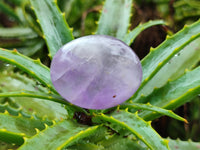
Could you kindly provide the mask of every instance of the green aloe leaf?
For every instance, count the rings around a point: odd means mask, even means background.
[[[200,67],[197,67],[197,68],[191,71],[186,72],[185,74],[176,80],[172,81],[170,81],[164,86],[162,88],[156,89],[147,97],[143,97],[143,102],[147,101],[154,105],[167,109],[169,109],[171,110],[176,108],[180,106],[189,101],[200,93]],[[141,116],[148,120],[152,120],[152,118],[158,117],[158,114],[154,114],[147,112],[141,112]]]
[[[47,119],[54,120],[60,120],[65,119],[68,117],[68,113],[64,105],[56,102],[50,101],[48,101],[43,99],[31,97],[6,97],[4,98],[0,98],[0,103],[4,104],[8,102],[8,103],[11,107],[7,107],[7,106],[0,108],[2,111],[6,109],[7,110],[15,114],[19,114],[15,110],[16,109],[20,109],[19,111],[26,116],[28,115],[28,116],[33,114],[37,116],[39,118],[43,118],[45,115]],[[4,95],[4,93],[14,92],[16,95],[15,91],[22,91],[20,90],[25,89],[28,91],[33,91],[33,93],[39,93],[37,94],[44,93],[48,93],[48,90],[37,83],[33,80],[28,78],[27,76],[16,73],[3,71],[5,72],[1,73],[0,71],[0,89],[1,95]]]
[[[113,137],[113,134],[110,138],[103,140],[97,144],[103,145],[105,150],[123,150],[121,149],[126,150],[147,150],[148,148],[143,144],[141,144],[141,141],[135,140],[132,136],[132,138],[128,136],[125,138],[122,136],[118,135],[114,135]]]
[[[37,113],[33,112],[31,113],[26,111],[25,107],[23,107],[17,103],[11,102],[3,102],[5,103],[0,103],[0,112],[3,113],[6,111],[7,112],[11,115],[13,116],[17,116],[21,115],[26,118],[30,118],[32,117],[37,120],[43,120],[43,122],[48,124],[52,121],[49,120],[51,119],[51,120],[55,118],[51,118],[50,119],[49,114],[51,114],[50,112],[49,112],[44,115],[38,115],[38,111]],[[17,108],[12,105],[16,105],[18,106]],[[59,120],[63,120],[64,117],[65,120],[64,116],[64,114],[62,119]],[[58,119],[57,119],[54,121],[58,121]],[[29,104],[31,105],[34,103]],[[56,112],[53,112],[52,114],[54,113]],[[61,113],[59,112],[58,112],[56,113]]]
[[[20,22],[20,20],[13,9],[7,4],[2,1],[0,1],[0,7],[1,11],[13,18],[17,21]]]
[[[21,3],[21,7],[17,7],[16,12],[19,14],[17,15],[21,17],[20,18],[22,21],[24,25],[28,26],[34,30],[40,37],[43,37],[43,32],[41,30],[40,25],[38,21],[34,15],[33,16],[34,11],[32,9],[31,11],[31,6],[29,2],[31,0],[24,0],[23,3],[22,5]]]
[[[101,141],[98,141],[100,142],[94,144],[87,141],[85,142],[81,142],[68,147],[67,146],[67,150],[123,150],[145,150],[149,149],[143,145],[145,144],[141,145],[141,142],[138,141],[133,139],[132,137],[127,137],[125,138],[122,136],[114,134],[115,135],[110,135],[110,137],[107,137]]]
[[[49,93],[49,94],[41,92],[36,91],[32,91],[22,90],[20,91],[10,92],[6,92],[0,93],[0,97],[28,97],[37,98],[41,99],[48,100],[55,102],[62,103],[60,104],[65,104],[69,105],[69,103],[67,101],[63,100],[63,98],[57,95],[56,95]]]
[[[193,142],[190,140],[188,141],[174,140],[168,138],[167,140],[169,140],[169,146],[171,150],[196,150],[200,149],[200,143],[198,142]]]
[[[38,19],[38,21],[41,27],[44,34],[44,39],[45,39],[48,46],[50,59],[51,58],[55,55],[55,54],[63,45],[72,40],[73,40],[72,30],[69,27],[65,19],[65,17],[61,12],[58,7],[55,0],[44,0],[40,1],[36,0],[30,0],[32,7]]]
[[[41,50],[43,50],[43,48],[45,44],[44,40],[40,38],[35,38],[37,39],[32,39],[32,40],[28,42],[28,41],[24,43],[24,44],[19,47],[16,48],[17,50],[18,51],[22,54],[26,56],[31,56],[37,52]]]
[[[166,70],[168,71],[167,76],[168,74],[168,79],[172,80],[176,79],[182,75],[183,75],[186,69],[192,69],[200,60],[200,38],[197,39],[189,44],[182,50],[172,58],[169,62],[166,67],[165,67],[161,69],[165,69],[165,71],[163,70],[158,71],[163,73],[161,74],[157,74],[157,76],[162,76]],[[162,81],[160,86],[161,87],[162,85]],[[167,78],[166,76],[165,78]],[[174,67],[175,66],[177,67]]]
[[[21,112],[22,109],[18,107],[19,108],[12,107],[10,106],[8,100],[7,102],[3,102],[1,98],[0,109],[0,113],[4,113],[5,111],[10,112],[8,113],[14,116],[18,116]],[[28,117],[32,116],[30,115],[26,116]]]
[[[158,150],[162,149],[163,150],[168,149],[167,141],[163,140],[153,128],[151,127],[150,122],[146,122],[136,114],[131,113],[124,111],[118,110],[111,114],[111,116],[107,116],[103,114],[98,115],[94,116],[93,121],[98,123],[105,122],[105,121],[108,122],[108,126],[109,126],[115,130],[125,132],[125,130],[127,130],[133,134],[139,139],[145,143],[150,149],[154,150]]]
[[[28,39],[24,41],[23,40],[13,39],[8,38],[10,39],[3,38],[5,39],[1,39],[0,43],[0,47],[2,47],[8,49],[12,49],[10,50],[16,49],[22,54],[27,56],[31,56],[37,52],[41,50],[43,50],[44,44],[45,44],[44,40],[40,38]]]
[[[10,115],[15,116],[21,115],[26,118],[31,118],[29,117],[34,116],[35,119],[40,119],[34,114],[28,114],[22,110],[24,109],[18,105],[18,108],[14,107],[12,102],[12,105],[11,102],[3,102],[5,103],[1,102],[0,105],[0,113],[4,113],[6,110]]]
[[[65,100],[60,96],[51,93],[47,93],[35,91],[20,90],[22,91],[8,92],[6,92],[0,93],[0,98],[13,97],[18,98],[22,98],[22,99],[26,98],[27,103],[26,105],[26,102],[19,100],[18,99],[17,103],[27,107],[33,107],[34,102],[36,107],[38,105],[40,104],[41,106],[41,101],[47,106],[47,108],[43,107],[44,108],[36,109],[39,113],[40,112],[42,111],[39,109],[43,109],[45,115],[45,111],[47,111],[48,107],[52,107],[54,108],[52,109],[58,112],[55,112],[59,114],[62,116],[68,115],[70,114],[66,113],[67,112],[62,110],[66,110],[64,108],[60,108],[60,104],[64,104],[66,108],[67,107],[71,107],[69,108],[74,109],[77,111],[85,112],[82,108],[76,107],[78,106],[73,105]],[[57,118],[51,118],[56,120],[60,119],[58,116]],[[57,104],[51,103],[53,102],[60,103],[59,104]],[[48,100],[45,102],[44,102],[41,100]],[[29,98],[34,98],[32,99],[27,99]],[[28,103],[29,104],[31,103],[31,105],[29,106]],[[51,102],[47,102],[49,101],[53,101]],[[57,110],[58,108],[59,110],[59,111]],[[32,102],[28,102],[29,101],[30,101]],[[53,111],[52,114],[54,113]],[[72,115],[74,115],[73,113]]]
[[[5,129],[0,129],[0,140],[7,143],[12,144],[18,145],[18,146],[23,144],[24,140],[23,139],[25,135],[26,134],[20,133],[18,133],[10,132]]]
[[[141,84],[138,90],[131,99],[135,102],[140,102],[140,97],[143,95],[142,90],[147,84],[163,66],[168,63],[171,58],[180,51],[191,42],[200,37],[200,20],[189,26],[186,26],[180,31],[174,35],[170,37],[167,37],[167,39],[155,49],[151,49],[151,51],[142,61],[143,75],[143,79]]]
[[[28,1],[29,0],[7,0],[14,5],[20,6],[24,3]]]
[[[74,145],[68,147],[67,150],[123,150],[147,150],[148,148],[144,146],[140,145],[141,144],[137,141],[132,140],[134,139],[129,138],[125,138],[121,136],[117,135],[117,136],[115,135],[111,137],[111,138],[103,140],[96,144],[92,143],[84,142],[86,143],[78,143]]]
[[[36,134],[37,133],[35,129],[40,130],[46,129],[43,121],[39,120],[35,120],[33,117],[29,118],[25,118],[20,115],[18,116],[12,116],[7,113],[9,112],[4,112],[6,113],[0,113],[0,121],[1,119],[0,128],[0,140],[11,143],[22,144],[24,140],[23,141],[23,137],[30,137]]]
[[[18,146],[16,144],[10,143],[5,142],[0,140],[0,150],[10,150],[8,149],[12,150],[10,149],[14,150],[18,148]]]
[[[2,28],[1,26],[0,31],[0,37],[3,38],[15,38],[19,40],[19,39],[23,39],[23,40],[37,37],[38,36],[31,28],[25,27],[18,27],[6,28]]]
[[[101,142],[108,139],[109,132],[108,132],[106,127],[102,126],[97,128],[99,129],[97,130],[92,134],[91,134],[83,139],[82,139],[67,147],[67,150],[73,150],[71,149],[76,150],[104,150],[104,146],[99,142]]]
[[[112,0],[106,0],[104,5],[100,19],[98,24],[98,28],[96,32],[96,34],[107,35],[109,35],[117,38],[123,40],[123,39],[126,34],[128,30],[130,18],[131,11],[132,5],[132,0],[116,0],[118,1]]]
[[[38,44],[35,42],[39,42],[39,40],[41,40],[35,32],[31,29],[27,27],[14,27],[10,28],[0,28],[0,47],[5,48],[14,48],[25,47],[25,46],[29,48],[30,50],[29,46],[35,46],[31,43]]]
[[[127,33],[123,39],[124,42],[128,45],[130,45],[141,32],[150,27],[156,25],[164,25],[167,23],[162,20],[155,20],[151,21],[153,20],[150,21],[143,24],[139,24],[138,26],[128,33]]]
[[[124,108],[127,109],[128,107],[129,111],[133,111],[131,110],[132,108],[134,113],[135,110],[147,110],[151,111],[164,115],[171,117],[178,120],[183,121],[187,123],[187,120],[177,115],[170,110],[163,109],[159,107],[154,106],[149,103],[147,104],[133,103],[129,104],[123,103],[125,104],[120,105],[120,108]]]
[[[91,136],[87,137],[83,140],[68,147],[67,146],[67,150],[106,150],[122,150],[120,149],[126,150],[130,150],[134,149],[141,150],[147,150],[147,147],[140,141],[135,138],[132,137],[134,136],[128,136],[124,137],[124,136],[113,133],[113,131],[109,129],[102,127]]]
[[[81,125],[69,120],[63,120],[62,122],[56,123],[52,126],[46,126],[46,129],[40,132],[36,135],[30,138],[31,139],[26,139],[24,144],[18,149],[20,150],[32,150],[39,149],[37,150],[48,149],[62,149],[88,136],[98,130],[99,126],[95,126],[91,127]]]
[[[103,146],[94,144],[92,143],[79,143],[76,145],[70,146],[70,147],[65,150],[105,150]]]
[[[172,80],[174,80],[183,75],[186,69],[192,69],[200,60],[200,37],[189,44],[184,48],[177,54],[169,60],[169,62],[162,67],[156,74],[146,85],[141,91],[140,93],[141,93],[146,96],[150,94],[154,89],[155,88],[159,88],[163,86],[167,83],[169,79]]]
[[[43,84],[48,87],[53,91],[56,92],[56,91],[53,86],[50,77],[50,72],[49,68],[45,66],[38,60],[34,60],[19,53],[16,50],[12,51],[7,50],[0,48],[0,60],[2,60],[4,61],[15,65],[21,69],[26,72],[30,75],[38,80]]]
[[[31,56],[32,55],[43,48],[44,44],[44,40],[39,37],[38,36],[31,28],[25,27],[13,27],[11,28],[0,28],[0,47],[5,48],[11,49],[15,48],[21,53],[27,56]]]

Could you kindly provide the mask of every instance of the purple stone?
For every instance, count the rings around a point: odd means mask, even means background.
[[[73,104],[84,108],[91,109],[104,109],[112,107],[122,103],[132,96],[139,86],[141,82],[142,78],[142,70],[141,66],[140,61],[136,55],[131,48],[121,41],[112,37],[103,35],[91,35],[76,39],[70,42],[65,45],[57,52],[52,61],[51,66],[51,77],[53,84],[60,95],[68,101]]]

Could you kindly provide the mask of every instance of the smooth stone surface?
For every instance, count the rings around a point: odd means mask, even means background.
[[[109,36],[99,35],[91,35],[89,36],[81,37],[66,44],[57,52],[52,61],[50,70],[51,74],[51,78],[54,86],[59,94],[68,101],[73,104],[84,108],[91,109],[104,109],[112,107],[122,103],[132,96],[139,86],[141,82],[142,78],[142,70],[140,62],[138,58],[131,48],[121,41]]]

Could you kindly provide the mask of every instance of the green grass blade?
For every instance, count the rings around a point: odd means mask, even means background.
[[[174,140],[168,138],[167,140],[169,140],[169,146],[171,150],[196,150],[200,149],[200,142],[193,142],[189,140],[189,141]]]
[[[129,23],[131,12],[132,4],[132,0],[116,0],[118,1],[112,0],[106,0],[104,5],[100,19],[98,24],[98,28],[96,32],[96,34],[107,35],[109,35],[117,38],[123,40],[123,39],[126,34],[128,30]]]
[[[123,40],[127,45],[130,45],[141,32],[150,27],[156,25],[164,25],[167,23],[162,20],[155,20],[151,21],[153,20],[150,21],[143,24],[139,24],[138,26],[128,33],[126,34]]]
[[[40,1],[36,0],[30,0],[32,7],[38,19],[38,21],[42,29],[47,45],[48,45],[49,53],[50,58],[52,58],[55,54],[63,45],[72,40],[73,40],[72,30],[69,27],[66,21],[64,16],[59,9],[56,3],[56,1],[52,0],[44,0]]]
[[[123,108],[127,109],[128,108],[130,112],[132,110],[130,109],[139,110],[147,110],[151,111],[164,115],[171,117],[180,121],[183,121],[187,123],[187,120],[183,118],[178,115],[177,115],[170,110],[162,109],[162,108],[151,105],[150,103],[146,104],[134,103],[130,103],[132,104],[124,104],[120,105],[120,108]]]
[[[26,139],[24,144],[18,149],[21,150],[25,150],[46,149],[58,149],[56,150],[62,149],[70,145],[79,140],[88,136],[98,130],[99,126],[95,126],[91,127],[83,126],[74,122],[67,120],[65,120],[59,123],[56,123],[52,126],[46,126],[46,129],[34,136],[29,139]]]
[[[191,42],[200,37],[200,20],[189,26],[186,26],[180,31],[174,35],[170,37],[167,37],[167,39],[155,49],[151,49],[151,51],[142,61],[143,75],[143,79],[141,84],[138,90],[131,99],[135,102],[140,102],[139,98],[143,95],[142,90],[144,87],[155,75],[164,65],[168,63],[171,58],[177,53],[180,51]]]
[[[51,80],[50,76],[50,72],[49,68],[45,66],[38,60],[33,60],[28,57],[24,56],[16,51],[11,51],[0,48],[0,60],[10,63],[15,65],[30,75],[35,78],[43,84],[49,88],[53,91],[56,92],[56,91],[53,86]]]
[[[146,122],[142,119],[136,114],[130,113],[125,111],[121,111],[119,110],[111,114],[111,116],[107,116],[103,114],[97,115],[93,118],[93,121],[96,122],[100,123],[101,122],[108,122],[108,125],[115,130],[124,130],[122,131],[127,130],[134,134],[137,138],[144,142],[150,149],[154,150],[158,150],[162,149],[163,150],[168,149],[167,141],[163,140],[158,134],[151,126],[149,122]]]
[[[148,97],[144,97],[142,102],[146,101],[150,102],[153,105],[155,105],[163,108],[172,110],[182,105],[190,100],[196,96],[200,93],[200,66],[192,71],[189,71],[187,72],[181,77],[176,80],[172,81],[169,81],[164,87],[157,89],[154,90]],[[158,116],[159,115],[154,113],[154,114],[147,112],[141,112],[141,116],[148,120],[152,120],[152,118],[154,118]]]

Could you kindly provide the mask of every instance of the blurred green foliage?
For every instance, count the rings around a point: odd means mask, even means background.
[[[40,58],[45,65],[49,66],[50,61],[47,56],[47,49],[41,29],[36,19],[36,17],[27,0],[0,0],[0,47],[11,49],[17,48],[18,51],[33,58]],[[169,23],[169,25],[165,32],[170,33],[176,32],[186,24],[191,24],[200,18],[200,4],[199,0],[135,0],[133,4],[134,9],[132,19],[131,26],[136,26],[139,22],[146,21],[153,19],[161,18]],[[65,15],[67,21],[70,27],[73,27],[73,34],[75,38],[85,35],[93,34],[97,28],[97,22],[103,6],[103,0],[57,0],[58,6]],[[183,140],[191,139],[195,141],[200,141],[199,133],[200,134],[200,97],[198,96],[193,101],[182,106],[174,111],[180,115],[185,117],[191,124],[185,124],[176,120],[164,117],[154,122],[154,126],[163,137],[170,137],[174,139],[179,138]],[[0,61],[0,70],[2,71],[6,68],[12,68],[12,66],[7,66]],[[4,142],[0,142],[0,147],[5,147],[5,149],[16,147],[12,145],[4,145]],[[61,113],[56,115],[63,117]],[[137,17],[138,13],[140,17]]]

